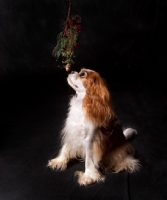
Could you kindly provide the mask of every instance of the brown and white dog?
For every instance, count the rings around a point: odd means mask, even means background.
[[[80,157],[85,161],[85,172],[78,171],[74,174],[78,176],[78,181],[80,185],[86,185],[105,180],[104,176],[102,172],[110,171],[119,172],[126,169],[129,172],[134,172],[140,169],[139,161],[134,156],[134,150],[128,139],[132,135],[137,133],[136,129],[128,128],[123,130],[114,113],[111,103],[111,96],[104,79],[95,71],[87,69],[83,69],[79,72],[71,72],[68,76],[67,80],[69,85],[77,92],[70,100],[68,114],[62,132],[62,147],[57,157],[49,161],[47,166],[53,169],[62,170],[66,169],[68,162],[72,159]]]

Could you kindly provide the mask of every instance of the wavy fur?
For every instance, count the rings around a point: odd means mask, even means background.
[[[114,114],[113,110],[111,106],[111,99],[109,91],[107,87],[104,79],[100,77],[100,75],[96,72],[92,72],[88,73],[86,81],[84,79],[83,85],[85,86],[86,90],[86,95],[84,99],[83,100],[83,107],[86,111],[86,117],[91,120],[98,125],[102,126],[107,127],[110,120],[111,119],[113,118]]]
[[[105,180],[103,172],[119,172],[125,170],[129,172],[136,172],[140,167],[139,161],[134,156],[135,152],[134,149],[128,140],[131,135],[138,132],[134,129],[130,128],[123,130],[113,111],[111,103],[111,96],[104,79],[96,72],[88,69],[83,69],[79,72],[73,72],[69,74],[67,80],[69,85],[76,91],[76,95],[71,98],[67,115],[64,126],[61,133],[62,135],[62,147],[57,157],[49,161],[47,166],[53,169],[63,170],[67,168],[67,165],[70,160],[78,157],[85,161],[85,172],[76,172],[75,174],[78,178],[78,183],[81,185],[88,185],[95,182],[103,181]]]

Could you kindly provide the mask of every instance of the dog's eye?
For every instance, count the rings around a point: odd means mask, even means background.
[[[82,78],[84,78],[86,74],[85,72],[82,72],[78,75]]]

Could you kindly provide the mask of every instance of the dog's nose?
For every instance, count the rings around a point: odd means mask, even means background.
[[[71,74],[79,74],[75,71],[71,71]]]

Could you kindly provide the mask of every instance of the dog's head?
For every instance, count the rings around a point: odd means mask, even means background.
[[[68,76],[67,80],[69,85],[75,90],[77,94],[84,93],[83,106],[86,109],[87,113],[87,117],[94,121],[98,121],[96,122],[106,126],[106,121],[111,117],[113,113],[111,107],[110,94],[105,82],[105,81],[100,75],[100,74],[92,70],[83,68],[79,73],[77,72],[71,72]]]
[[[83,68],[85,69],[81,69],[81,71],[79,73],[75,71],[72,71],[68,76],[67,80],[69,85],[77,92],[81,92],[85,91],[91,93],[89,92],[93,93],[96,92],[93,90],[98,90],[98,91],[103,87],[105,86],[104,80],[100,77],[99,73],[96,72],[92,70]],[[102,95],[102,90],[101,93],[100,91],[101,95]]]

